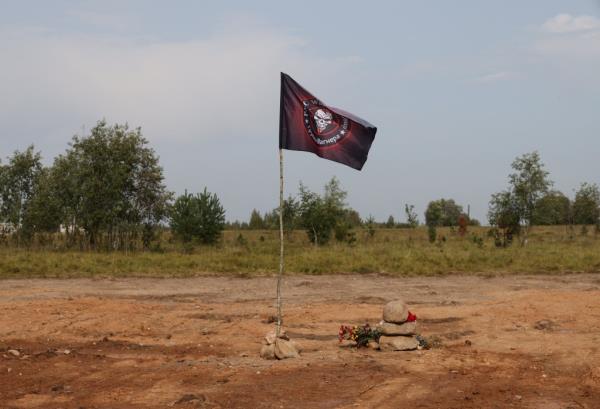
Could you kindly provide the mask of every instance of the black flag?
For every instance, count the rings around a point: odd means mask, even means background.
[[[377,129],[366,121],[340,109],[328,106],[306,90],[285,73],[281,73],[280,121],[279,144],[280,149],[284,149],[311,152],[320,157],[347,165],[357,170],[361,170],[366,160]]]

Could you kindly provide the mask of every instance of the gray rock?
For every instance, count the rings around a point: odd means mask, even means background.
[[[274,350],[275,356],[279,359],[296,358],[300,356],[296,348],[292,342],[281,338],[277,338],[274,345]]]
[[[403,336],[381,336],[379,340],[379,346],[382,351],[400,351],[413,350],[417,349],[419,344],[417,340],[413,337]]]
[[[392,301],[386,304],[383,310],[383,320],[390,323],[395,323],[399,324],[403,323],[407,320],[409,311],[408,310],[408,306],[401,300],[395,300],[397,301]]]
[[[20,352],[18,350],[12,349],[10,349],[6,352],[9,354],[13,356],[18,357],[20,356]]]
[[[416,333],[416,329],[417,325],[416,320],[411,322],[405,322],[401,324],[397,324],[386,322],[382,322],[375,328],[384,335],[413,335]]]

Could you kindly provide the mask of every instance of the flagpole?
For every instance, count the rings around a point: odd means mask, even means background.
[[[281,288],[282,278],[284,267],[284,242],[283,219],[283,191],[284,187],[283,168],[283,151],[280,147],[279,151],[280,171],[280,193],[279,197],[280,201],[279,208],[280,240],[280,256],[279,271],[277,281],[277,313],[276,336],[279,337],[281,331],[282,315]]]

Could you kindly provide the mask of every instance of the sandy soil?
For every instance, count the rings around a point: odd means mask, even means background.
[[[394,408],[600,408],[600,275],[478,277],[456,276],[440,278],[400,278],[355,276],[302,276],[285,279],[285,325],[289,334],[305,348],[300,360],[266,361],[258,357],[262,336],[272,328],[274,278],[239,279],[227,278],[82,280],[22,280],[0,281],[0,408]],[[339,347],[337,339],[339,324],[378,323],[384,302],[400,297],[408,301],[418,317],[420,334],[441,339],[442,347],[414,352],[387,352]],[[537,322],[549,320],[543,328]]]

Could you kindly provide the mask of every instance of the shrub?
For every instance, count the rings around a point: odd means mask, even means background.
[[[216,194],[212,194],[205,189],[201,194],[193,195],[187,193],[187,191],[176,200],[171,210],[171,227],[175,235],[185,243],[189,243],[196,238],[201,244],[215,244],[219,239],[225,223],[225,212]]]

